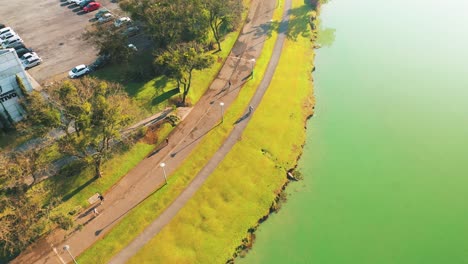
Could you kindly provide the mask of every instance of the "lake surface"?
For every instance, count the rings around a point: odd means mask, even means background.
[[[257,232],[257,240],[252,251],[237,263],[298,263],[337,264],[345,263],[372,264],[449,264],[468,263],[468,0],[432,0],[333,0],[321,9],[322,28],[336,29],[334,43],[317,51],[315,77],[316,115],[308,122],[308,140],[299,166],[306,179],[288,186],[289,199],[278,214],[272,216]]]

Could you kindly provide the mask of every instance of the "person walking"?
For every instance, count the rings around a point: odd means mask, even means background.
[[[249,108],[249,112],[252,112],[253,110],[253,108],[250,104]]]
[[[102,205],[104,200],[104,197],[100,194],[99,193],[98,197],[100,200],[100,205]]]
[[[99,213],[96,207],[93,209],[94,216],[96,217]]]

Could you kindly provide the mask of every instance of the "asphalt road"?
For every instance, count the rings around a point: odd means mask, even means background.
[[[27,71],[42,85],[45,81],[55,76],[65,74],[72,68],[80,64],[88,64],[94,61],[97,51],[91,46],[80,38],[85,29],[92,24],[92,20],[96,11],[89,13],[84,13],[77,5],[68,5],[66,0],[24,0],[18,1],[4,0],[0,0],[0,22],[13,28],[20,36],[23,39],[26,46],[32,48],[43,60],[42,64]],[[100,1],[103,7],[115,12],[119,12],[118,5],[107,0]]]

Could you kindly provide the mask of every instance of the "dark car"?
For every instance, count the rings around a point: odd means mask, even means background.
[[[88,66],[93,70],[93,71],[102,67],[108,63],[110,62],[110,56],[108,55],[100,55],[95,61],[95,62]]]
[[[25,48],[24,44],[22,42],[18,42],[13,44],[9,47],[11,48],[14,48],[16,50],[20,48]]]
[[[86,0],[80,3],[80,7],[82,8],[86,7],[89,3],[93,2],[95,0]]]
[[[20,44],[13,47],[15,50],[18,50],[22,48],[26,49],[26,48],[23,43],[20,43]]]
[[[23,48],[16,50],[16,52],[18,57],[22,57],[25,54],[31,52],[33,52],[33,50],[29,48]]]

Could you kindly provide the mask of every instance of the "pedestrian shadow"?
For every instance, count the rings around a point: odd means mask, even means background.
[[[142,203],[154,194],[158,192],[160,190],[168,184],[164,183],[161,185],[151,193],[135,205],[123,213],[108,224],[102,228],[96,231],[95,232],[95,236],[99,236],[105,229],[109,227],[114,223],[124,216],[129,212]]]
[[[155,150],[150,153],[146,158],[149,158],[158,153],[167,146],[168,146],[168,145],[167,141],[165,144],[159,147]]]
[[[252,112],[252,108],[249,108],[248,112],[234,122],[233,125],[236,125],[248,118],[251,114]]]
[[[172,158],[176,156],[179,153],[197,141],[201,138],[203,137],[211,131],[223,123],[221,122],[220,122],[214,126],[204,133],[196,138],[192,141],[187,144],[176,151],[170,154],[170,155]]]

